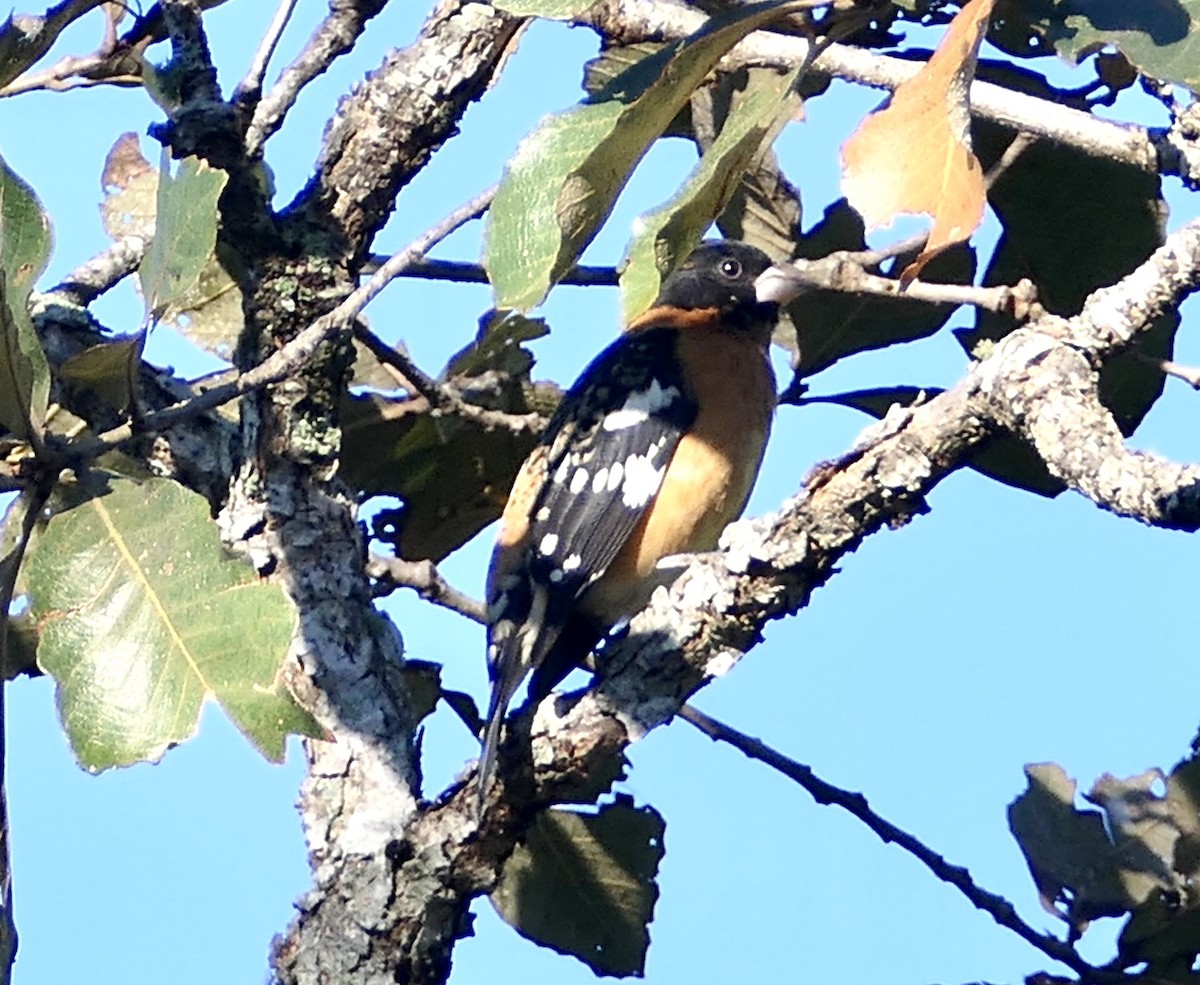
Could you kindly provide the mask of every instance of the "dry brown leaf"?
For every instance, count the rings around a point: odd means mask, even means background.
[[[867,117],[842,147],[842,190],[870,229],[888,225],[900,214],[925,213],[934,218],[926,248],[904,272],[902,280],[912,280],[932,257],[949,246],[967,240],[982,220],[986,194],[982,168],[971,147],[969,92],[979,50],[995,0],[972,0],[954,19],[933,56],[918,74],[898,87],[885,107]]]
[[[127,132],[119,137],[107,155],[101,177],[101,184],[106,197],[100,208],[106,233],[115,241],[129,235],[153,236],[157,198],[158,171],[142,154],[137,133]]]

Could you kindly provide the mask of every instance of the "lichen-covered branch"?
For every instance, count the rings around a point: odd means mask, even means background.
[[[609,645],[602,680],[582,697],[549,699],[517,720],[504,747],[499,781],[489,794],[483,817],[476,823],[474,783],[467,779],[415,815],[391,851],[386,884],[377,886],[368,922],[351,923],[349,899],[324,897],[320,905],[345,913],[341,926],[359,933],[358,957],[373,969],[355,981],[441,982],[448,973],[453,944],[465,926],[470,899],[490,890],[505,859],[537,810],[550,803],[591,799],[619,770],[617,756],[626,745],[671,719],[683,702],[708,680],[727,672],[757,642],[767,622],[797,611],[866,537],[899,525],[928,510],[925,498],[943,477],[962,466],[973,448],[1008,427],[1036,442],[1059,475],[1103,506],[1159,525],[1193,529],[1200,524],[1196,471],[1123,449],[1107,411],[1094,400],[1096,364],[1121,348],[1195,287],[1200,269],[1200,222],[1182,230],[1135,272],[1107,291],[1095,293],[1078,319],[1041,318],[1002,342],[955,387],[918,406],[897,408],[865,432],[847,455],[815,468],[798,495],[773,515],[735,524],[726,531],[720,553],[697,559],[632,622],[628,636]],[[277,968],[283,982],[315,982],[347,966],[325,962],[311,950],[321,940],[296,929],[277,951]],[[1118,324],[1097,312],[1121,312]]]
[[[389,54],[379,68],[342,101],[327,130],[315,177],[296,203],[305,222],[324,225],[339,235],[359,262],[366,257],[371,239],[394,209],[398,193],[429,160],[434,151],[455,133],[468,104],[479,98],[501,66],[524,21],[482,3],[463,0],[442,0],[427,20],[414,44]]]

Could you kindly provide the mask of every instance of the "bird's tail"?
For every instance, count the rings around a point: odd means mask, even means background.
[[[489,707],[483,733],[478,772],[477,805],[477,815],[481,815],[486,796],[494,778],[496,762],[502,727],[507,707],[521,679],[518,675],[515,681],[497,680],[491,692]]]

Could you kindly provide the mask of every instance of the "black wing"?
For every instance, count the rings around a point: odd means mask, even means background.
[[[618,338],[591,363],[565,397],[518,481],[533,486],[513,493],[522,497],[521,536],[515,540],[501,535],[488,576],[489,632],[488,660],[493,689],[484,746],[483,775],[489,773],[504,712],[524,677],[545,658],[587,587],[603,575],[653,501],[675,448],[694,420],[698,409],[685,387],[675,355],[676,329],[651,328]]]

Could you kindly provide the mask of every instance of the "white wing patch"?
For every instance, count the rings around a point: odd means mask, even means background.
[[[674,386],[663,387],[658,379],[652,379],[645,389],[630,393],[620,409],[609,412],[603,419],[601,425],[604,430],[609,431],[621,430],[644,423],[651,415],[664,409],[681,396],[680,390]]]
[[[622,500],[625,506],[634,509],[642,508],[657,494],[665,473],[665,465],[656,468],[653,461],[664,446],[661,440],[651,445],[644,455],[632,455],[627,458],[623,466],[624,478],[622,489]]]

